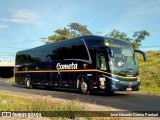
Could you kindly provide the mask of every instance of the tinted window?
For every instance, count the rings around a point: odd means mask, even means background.
[[[69,57],[70,47],[66,45],[62,45],[60,46],[54,47],[52,52],[50,56],[51,60],[56,60],[65,59],[69,59]]]
[[[18,54],[16,57],[16,64],[21,64],[33,62],[37,62],[41,61],[40,58],[36,57],[35,57],[32,55],[28,53],[24,54],[26,53],[21,53],[23,54]]]
[[[90,39],[91,40],[86,40],[86,43],[89,48],[95,48],[99,46],[104,46],[104,40]]]
[[[80,42],[76,42],[60,45],[62,46],[56,46],[52,52],[52,54],[50,56],[52,60],[56,60],[67,59],[82,59],[89,60],[88,54],[85,46],[83,42],[84,41],[78,41]]]
[[[89,60],[88,53],[84,44],[82,40],[81,42],[77,42],[72,44],[70,51],[70,58],[73,59],[82,59]]]

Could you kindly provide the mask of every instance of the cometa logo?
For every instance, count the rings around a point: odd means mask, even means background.
[[[72,64],[63,64],[57,63],[56,67],[58,71],[59,70],[70,69],[78,69],[78,64],[76,63],[75,65],[72,61]]]

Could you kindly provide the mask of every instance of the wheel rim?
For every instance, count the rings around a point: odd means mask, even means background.
[[[84,92],[86,92],[88,89],[87,83],[83,81],[81,84],[81,90]]]
[[[30,80],[27,80],[27,87],[30,87]]]

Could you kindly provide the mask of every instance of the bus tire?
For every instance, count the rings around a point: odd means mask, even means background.
[[[84,80],[83,79],[80,83],[80,90],[82,94],[90,94],[89,86],[87,82]]]
[[[30,79],[27,79],[26,82],[26,86],[28,89],[32,89],[33,87],[33,86]]]

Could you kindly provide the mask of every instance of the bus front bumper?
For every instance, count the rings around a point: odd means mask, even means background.
[[[110,91],[138,91],[140,88],[140,82],[136,81],[120,81],[118,82],[113,82],[113,84],[112,84],[110,89],[112,90]]]

